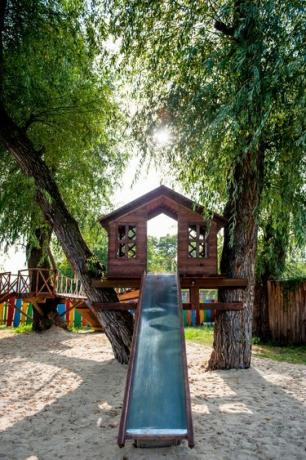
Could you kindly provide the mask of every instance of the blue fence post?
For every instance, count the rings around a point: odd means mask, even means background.
[[[15,305],[18,309],[15,308],[13,322],[13,327],[18,327],[20,322],[20,316],[21,314],[19,309],[21,309],[22,305],[22,299],[16,299],[15,304]]]

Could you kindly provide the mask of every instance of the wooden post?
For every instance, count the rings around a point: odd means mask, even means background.
[[[199,325],[200,325],[200,307],[199,288],[196,286],[192,286],[190,289],[190,302],[192,305],[193,309],[197,310],[196,311],[196,324]]]
[[[32,306],[36,309],[40,316],[43,317],[44,315],[43,311],[42,310],[38,304],[37,300],[31,299]]]

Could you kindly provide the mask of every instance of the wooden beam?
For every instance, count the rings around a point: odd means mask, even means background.
[[[38,311],[39,315],[43,317],[44,315],[42,310],[37,303],[37,302],[32,299],[30,303],[32,304],[34,308]]]
[[[218,289],[223,288],[238,289],[236,288],[245,289],[248,283],[246,279],[236,279],[220,277],[193,277],[195,278],[187,277],[181,277],[181,288],[187,288],[196,287],[200,289]]]
[[[107,303],[93,302],[92,304],[95,309],[105,311],[124,311],[134,309],[138,308],[137,307],[137,302],[117,302]]]
[[[91,285],[97,288],[105,288],[109,287],[118,288],[122,287],[123,288],[134,288],[139,289],[140,287],[141,279],[139,278],[135,278],[127,279],[123,278],[111,279],[106,278],[108,279],[100,280],[93,280]]]
[[[200,325],[200,302],[199,289],[197,286],[193,286],[189,289],[190,293],[190,303],[196,311],[196,324]]]
[[[134,309],[136,309],[138,304],[137,302],[122,302],[104,303],[96,302],[92,304],[94,305],[95,309],[99,309],[105,311],[124,311]],[[241,302],[223,303],[218,302],[214,303],[199,303],[199,309],[202,310],[208,309],[212,310],[225,311],[238,311],[243,309],[243,303]],[[192,310],[192,303],[183,303],[182,305],[184,310]]]
[[[14,308],[18,311],[28,319],[32,321],[33,319],[33,318],[23,311],[21,311],[23,310],[15,305]]]
[[[242,302],[238,302],[226,303],[217,302],[215,303],[200,303],[199,305],[199,309],[202,310],[208,309],[211,310],[225,311],[229,311],[233,310],[236,311],[243,310],[243,304]],[[184,310],[192,310],[192,304],[190,303],[183,303],[182,305]]]
[[[35,302],[42,303],[46,303],[46,301],[48,298],[52,298],[55,296],[45,295],[40,295],[38,296],[34,294],[36,293],[29,293],[25,294],[18,294],[18,298],[22,298],[25,302],[34,304]]]
[[[121,302],[124,301],[130,300],[134,300],[138,299],[140,294],[139,295],[139,290],[132,290],[127,292],[121,293],[118,294],[118,297]]]
[[[248,283],[246,279],[235,279],[222,277],[218,276],[214,277],[190,277],[180,276],[181,288],[187,288],[196,287],[199,289],[218,289],[222,288],[231,289],[244,289]],[[96,280],[92,282],[92,285],[97,288],[105,288],[109,287],[118,288],[134,288],[139,289],[141,280],[140,278],[107,278],[103,280]]]

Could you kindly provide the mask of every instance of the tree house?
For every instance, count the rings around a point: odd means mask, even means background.
[[[217,274],[217,233],[224,225],[226,221],[222,216],[214,214],[209,222],[205,217],[205,212],[202,206],[163,185],[105,216],[100,218],[100,223],[107,231],[109,240],[108,253],[108,278],[140,278],[147,267],[147,221],[162,213],[176,220],[178,224],[177,247],[177,268],[180,275],[185,276],[208,276]]]
[[[108,268],[107,275],[101,280],[93,281],[93,285],[99,288],[129,288],[139,290],[142,276],[147,269],[147,221],[162,213],[176,220],[178,224],[177,245],[177,267],[181,288],[189,290],[189,302],[182,305],[184,309],[196,309],[198,316],[201,309],[225,310],[241,310],[243,306],[242,302],[220,303],[200,303],[199,289],[245,289],[248,280],[228,278],[223,275],[218,274],[217,235],[220,229],[226,225],[226,218],[214,213],[211,218],[205,217],[205,209],[200,205],[163,185],[99,219],[100,223],[107,231],[109,240],[108,251]],[[95,308],[107,311],[137,308],[139,291],[119,295],[121,302],[97,304]]]

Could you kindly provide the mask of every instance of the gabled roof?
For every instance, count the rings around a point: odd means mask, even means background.
[[[165,196],[173,200],[179,204],[203,216],[205,214],[205,210],[203,206],[198,204],[186,197],[163,185],[161,185],[155,189],[130,202],[114,211],[106,215],[99,218],[99,221],[103,227],[108,228],[109,223],[117,219],[121,216],[126,214],[142,206],[147,204],[154,199]],[[217,223],[219,228],[223,227],[227,223],[226,219],[222,216],[218,214],[213,214],[213,218]]]

